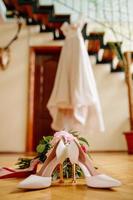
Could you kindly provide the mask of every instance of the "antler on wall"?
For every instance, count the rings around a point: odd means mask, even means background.
[[[7,67],[10,61],[10,50],[9,48],[14,41],[17,40],[22,26],[22,22],[21,22],[19,17],[17,15],[17,31],[15,35],[11,40],[12,41],[8,41],[10,42],[5,46],[6,47],[0,48],[0,65],[1,69],[5,70]]]

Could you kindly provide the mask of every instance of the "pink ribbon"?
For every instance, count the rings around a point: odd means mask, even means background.
[[[60,132],[55,132],[54,136],[51,142],[52,147],[54,147],[54,146],[60,139],[64,139],[64,142],[65,144],[71,142],[73,140],[77,140],[74,136],[66,131],[58,131]],[[47,153],[47,158],[51,152],[53,148],[51,148]]]
[[[60,132],[56,132],[54,135],[54,139],[56,140],[60,140],[59,139],[63,138],[65,143],[69,143],[71,141],[75,139],[75,137],[71,134],[65,131],[58,131]]]

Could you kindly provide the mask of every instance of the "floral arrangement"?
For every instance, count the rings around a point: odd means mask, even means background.
[[[51,148],[52,147],[51,142],[53,138],[53,136],[43,136],[36,148],[37,156],[34,158],[38,158],[42,163],[46,160],[47,156],[47,153]],[[88,141],[84,138],[80,136],[80,134],[76,131],[69,131],[73,136],[77,138],[81,146],[81,147],[86,154],[90,157],[89,150],[89,145]],[[72,176],[72,166],[69,160],[70,159],[66,159],[63,164],[63,176],[66,178],[68,178]],[[17,163],[15,164],[17,165],[19,169],[24,169],[30,166],[30,163],[32,159],[26,158],[19,158]],[[53,173],[53,179],[57,179],[59,176],[59,167],[57,166]],[[79,166],[76,165],[76,177],[82,177],[82,172]]]

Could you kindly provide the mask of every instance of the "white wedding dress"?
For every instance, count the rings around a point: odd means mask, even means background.
[[[83,25],[81,22],[73,25],[69,25],[69,24],[65,22],[62,27],[62,31],[66,37],[61,53],[57,70],[54,86],[50,98],[48,102],[47,107],[53,120],[51,125],[54,130],[70,129],[77,130],[82,130],[83,126],[87,128],[86,132],[104,131],[104,125],[98,96],[95,82],[88,54],[82,37],[81,30]]]

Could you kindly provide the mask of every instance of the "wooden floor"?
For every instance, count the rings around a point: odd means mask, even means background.
[[[17,189],[17,185],[21,179],[8,179],[0,180],[0,200],[34,200],[32,199],[40,200],[133,200],[133,155],[128,155],[125,153],[93,153],[92,156],[95,164],[100,170],[100,171],[112,176],[118,179],[122,182],[122,186],[112,189],[95,189],[87,187],[84,183],[84,180],[77,180],[77,184],[73,185],[71,184],[71,180],[67,180],[64,184],[53,183],[51,187],[46,189],[33,191],[26,191]],[[18,155],[0,155],[0,166],[10,166],[17,161]]]

